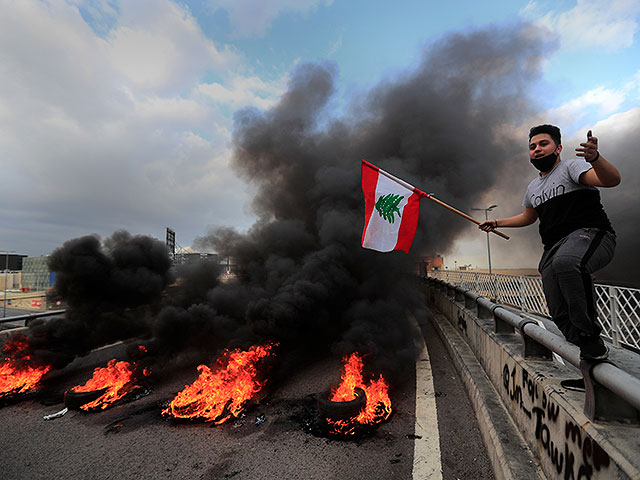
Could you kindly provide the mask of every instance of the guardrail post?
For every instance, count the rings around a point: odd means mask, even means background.
[[[609,299],[611,316],[612,334],[612,340],[615,347],[620,347],[620,336],[619,323],[618,300],[618,289],[613,286],[609,286]]]
[[[478,318],[486,320],[490,319],[493,320],[495,333],[502,334],[513,334],[515,331],[512,325],[511,325],[496,315],[496,310],[500,307],[492,303],[483,298],[479,297],[476,299]]]
[[[524,281],[525,283],[524,276],[520,275],[519,277],[520,309],[525,312],[526,301],[525,294]]]
[[[455,297],[455,291],[454,287],[449,284],[444,285],[446,289],[446,293],[448,297],[454,299]]]
[[[478,318],[486,320],[487,319],[493,319],[494,317],[492,308],[488,308],[482,304],[478,304],[477,306],[478,310]]]
[[[552,351],[527,335],[524,329],[527,324],[532,324],[537,325],[537,323],[531,320],[525,319],[520,322],[518,327],[520,332],[523,344],[523,355],[525,359],[550,360],[552,359]]]
[[[465,308],[470,310],[474,313],[477,313],[476,295],[470,292],[465,292]]]
[[[464,302],[465,300],[464,290],[460,287],[456,287],[454,290],[454,297],[456,302]]]
[[[494,324],[494,329],[495,333],[500,334],[514,334],[515,330],[513,326],[505,321],[501,318],[495,313],[495,307],[493,312]]]
[[[585,382],[585,400],[584,413],[591,421],[610,422],[619,422],[630,425],[640,425],[640,411],[619,396],[614,393],[595,380],[593,376],[593,368],[600,363],[608,363],[613,365],[611,361],[597,362],[581,360],[580,366]]]

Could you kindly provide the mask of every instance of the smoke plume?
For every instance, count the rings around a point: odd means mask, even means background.
[[[170,282],[165,253],[152,241],[118,233],[102,247],[93,236],[70,241],[54,254],[50,265],[58,274],[56,290],[67,299],[70,309],[66,319],[33,327],[33,336],[44,339],[55,335],[71,352],[79,353],[98,343],[98,334],[113,340],[123,332],[150,334],[149,353],[172,358],[210,356],[221,348],[264,341],[277,341],[285,351],[326,352],[342,355],[357,351],[370,357],[365,363],[395,376],[410,371],[416,352],[412,341],[413,329],[404,312],[413,300],[404,278],[414,272],[417,255],[446,251],[467,223],[425,199],[421,207],[419,229],[410,255],[398,252],[384,254],[360,248],[363,223],[363,202],[360,181],[360,160],[367,160],[454,205],[471,205],[493,186],[510,160],[521,151],[520,143],[501,133],[504,125],[517,124],[530,113],[527,91],[537,78],[541,59],[549,47],[534,28],[524,25],[447,36],[425,49],[417,66],[384,81],[352,102],[340,119],[332,116],[329,108],[336,93],[337,68],[331,63],[301,64],[292,71],[287,91],[276,105],[268,110],[246,109],[235,114],[233,166],[238,174],[257,188],[251,205],[258,219],[246,234],[224,227],[214,228],[195,245],[233,257],[238,267],[238,279],[221,284],[216,265],[202,264],[178,273],[179,280],[162,298],[161,291]]]
[[[640,107],[617,115],[594,126],[593,131],[599,140],[599,151],[620,170],[622,178],[621,185],[611,189],[601,189],[602,202],[616,232],[617,244],[614,259],[607,267],[597,274],[597,280],[610,282],[617,285],[624,285],[640,288],[640,282],[637,269],[640,246],[640,237],[638,230],[640,223],[640,215],[637,211],[635,194],[640,190],[640,170],[637,153],[640,148],[640,139],[637,134],[640,124]]]
[[[529,26],[451,35],[428,48],[416,68],[384,82],[353,102],[344,118],[332,118],[328,109],[336,92],[337,69],[330,63],[302,64],[292,72],[289,86],[279,103],[269,110],[245,109],[235,115],[233,164],[238,174],[258,188],[251,206],[259,219],[246,235],[227,228],[214,228],[196,244],[234,257],[240,268],[240,281],[234,285],[221,285],[210,291],[209,300],[213,303],[218,295],[236,297],[245,308],[234,313],[216,307],[216,318],[234,319],[259,338],[274,338],[291,348],[303,344],[307,350],[331,348],[337,355],[355,351],[368,353],[381,369],[401,371],[413,357],[412,331],[403,310],[410,303],[402,277],[413,270],[416,254],[444,252],[467,224],[436,206],[423,202],[418,234],[410,256],[398,252],[382,254],[360,248],[363,220],[363,204],[360,183],[360,162],[363,158],[453,204],[473,204],[494,184],[504,167],[522,146],[500,133],[502,125],[518,122],[529,113],[527,90],[538,74],[540,60],[548,47]]]
[[[70,362],[75,356],[85,354],[94,348],[113,342],[149,333],[153,317],[159,308],[162,293],[171,281],[170,270],[171,265],[165,245],[147,236],[133,236],[121,230],[102,243],[97,236],[87,236],[70,240],[54,251],[49,259],[49,267],[56,275],[54,294],[64,299],[68,306],[64,317],[57,317],[50,320],[37,320],[29,324],[30,346],[35,362],[60,368]]]

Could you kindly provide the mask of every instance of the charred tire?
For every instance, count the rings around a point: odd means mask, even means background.
[[[107,391],[107,388],[98,390],[85,392],[75,392],[71,390],[66,391],[64,395],[64,403],[67,408],[75,410],[79,410],[81,406],[93,401],[97,399]]]
[[[330,391],[325,392],[317,396],[317,406],[320,416],[334,420],[344,420],[356,417],[365,406],[366,404],[366,394],[364,390],[360,388],[355,388],[356,398],[350,401],[340,402],[336,402],[328,400],[331,393]]]

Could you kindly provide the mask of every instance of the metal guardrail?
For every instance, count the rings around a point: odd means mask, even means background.
[[[465,308],[473,309],[479,318],[493,318],[495,333],[520,333],[523,344],[523,355],[526,359],[551,361],[553,352],[581,370],[586,384],[585,413],[591,420],[620,422],[630,425],[640,425],[640,380],[607,361],[595,362],[580,359],[579,348],[557,335],[539,326],[535,321],[522,318],[518,315],[491,301],[462,287],[453,285],[442,280],[426,279],[430,287],[457,303],[463,303]]]
[[[542,315],[549,317],[549,312],[543,291],[541,278],[536,276],[496,274],[491,274],[480,272],[440,270],[427,272],[428,278],[435,278],[471,291],[479,295],[525,311]],[[640,350],[640,289],[596,284],[595,289],[597,315],[603,329],[602,335],[612,342],[614,346],[618,347],[622,346],[636,350]]]
[[[0,318],[0,323],[6,323],[16,321],[27,320],[64,314],[67,310],[62,309],[58,310],[51,311],[26,314],[9,317]]]

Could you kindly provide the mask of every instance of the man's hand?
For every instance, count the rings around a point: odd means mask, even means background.
[[[594,161],[598,158],[598,141],[597,137],[592,136],[592,132],[590,129],[587,133],[587,142],[579,145],[583,148],[575,148],[577,157],[584,157],[585,160],[590,163]]]
[[[478,228],[486,232],[490,232],[497,228],[497,220],[490,220],[483,222],[478,225]]]

